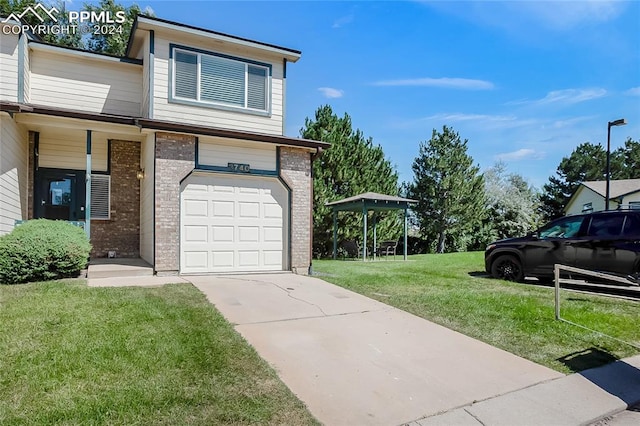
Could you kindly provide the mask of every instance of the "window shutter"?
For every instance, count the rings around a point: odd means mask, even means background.
[[[267,108],[266,102],[267,96],[267,70],[264,68],[252,66],[248,66],[248,86],[247,107],[260,110],[266,110]]]
[[[244,80],[245,68],[245,64],[239,62],[211,56],[201,55],[201,100],[231,104],[243,107],[245,106],[245,85]]]
[[[175,54],[175,96],[184,98],[197,99],[197,55],[176,51]]]
[[[91,219],[110,219],[110,175],[97,175],[91,174]]]

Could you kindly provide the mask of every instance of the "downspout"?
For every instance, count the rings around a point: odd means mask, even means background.
[[[310,257],[310,261],[308,273],[309,275],[313,275],[313,269],[312,265],[313,257],[313,240],[314,230],[313,221],[314,199],[314,181],[313,166],[313,162],[322,155],[323,151],[322,147],[317,147],[316,152],[310,154],[310,229],[309,251]]]

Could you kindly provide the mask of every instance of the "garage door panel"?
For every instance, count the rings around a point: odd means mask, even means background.
[[[283,233],[282,228],[276,227],[269,227],[265,226],[263,229],[263,241],[266,243],[270,242],[281,243],[283,240]]]
[[[182,220],[181,243],[181,271],[185,273],[234,272],[270,270],[283,270],[286,266],[287,253],[285,247],[287,223],[288,193],[277,179],[239,176],[223,176],[214,174],[202,175],[198,174],[190,177],[183,185],[181,197]]]
[[[234,217],[234,201],[212,201],[212,216],[217,217]]]
[[[260,202],[238,202],[239,212],[239,217],[244,218],[253,218],[255,219],[260,218]]]
[[[215,270],[216,269],[228,269],[234,267],[234,250],[230,250],[226,251],[211,251],[211,269]]]
[[[258,268],[260,265],[259,261],[260,257],[260,254],[258,250],[238,250],[238,266],[242,268],[243,267],[251,269]]]
[[[259,236],[260,232],[260,228],[257,226],[238,226],[238,243],[244,243],[248,242],[252,243],[256,243],[260,242]]]
[[[186,200],[184,206],[185,211],[185,215],[190,216],[195,216],[208,217],[208,201],[205,199],[200,200],[191,198],[193,199]]]
[[[205,225],[187,225],[183,227],[184,237],[185,242],[191,243],[204,242],[204,243],[208,242],[208,227],[205,223]]]
[[[191,269],[198,270],[198,272],[202,271],[206,271],[208,266],[208,250],[194,251],[190,250],[190,251],[185,252],[185,267]]]
[[[282,255],[282,251],[280,250],[274,250],[270,251],[268,250],[264,250],[263,253],[264,265],[268,267],[273,266],[279,266],[281,263]]]

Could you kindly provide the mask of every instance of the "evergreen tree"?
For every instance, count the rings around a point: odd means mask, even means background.
[[[97,6],[85,4],[85,10],[90,12],[93,11],[97,12],[106,11],[110,12],[111,16],[115,16],[118,11],[124,11],[126,16],[126,21],[115,32],[106,34],[97,33],[92,33],[86,44],[87,49],[98,52],[121,56],[124,56],[126,50],[131,28],[136,16],[141,13],[141,9],[137,4],[133,4],[128,8],[112,0],[101,0]]]
[[[624,147],[621,147],[616,150],[616,154],[622,163],[622,169],[618,178],[621,179],[635,179],[640,178],[640,142],[629,138],[625,142]]]
[[[551,220],[564,215],[563,209],[570,198],[582,182],[604,180],[606,179],[606,150],[600,145],[585,142],[576,148],[569,157],[564,157],[557,168],[556,175],[549,178],[549,182],[543,186],[543,193],[541,197],[541,212],[545,220]],[[610,169],[610,179],[619,179],[623,176],[624,164],[623,151],[619,149],[611,154]]]
[[[414,210],[419,222],[422,235],[429,240],[437,242],[435,249],[438,253],[457,250],[465,250],[473,245],[474,238],[473,233],[481,228],[485,212],[484,180],[478,166],[473,166],[473,159],[467,153],[467,140],[461,140],[459,134],[447,126],[443,126],[442,132],[438,132],[434,129],[430,140],[420,144],[419,153],[413,163],[414,181],[408,185],[408,196],[419,201]]]
[[[373,144],[373,139],[365,137],[359,129],[353,130],[351,119],[347,113],[341,119],[333,112],[330,106],[326,105],[317,109],[314,119],[307,118],[300,135],[305,138],[327,142],[332,144],[313,164],[314,206],[313,218],[314,228],[314,255],[319,256],[327,256],[332,253],[333,243],[333,220],[332,211],[325,203],[369,192],[374,192],[391,195],[398,195],[398,176],[393,166],[385,157],[381,147]],[[338,218],[338,240],[362,240],[362,213],[339,213]],[[397,212],[383,213],[378,222],[377,233],[380,240],[392,240],[398,238],[402,228]],[[372,241],[369,235],[367,241]]]
[[[122,26],[114,24],[116,31],[110,31],[105,34],[90,32],[88,37],[83,38],[80,29],[74,33],[62,33],[58,34],[52,33],[42,35],[43,41],[61,46],[85,49],[101,53],[106,53],[123,57],[126,49],[129,35],[134,19],[141,11],[137,4],[126,7],[112,0],[101,0],[97,6],[85,4],[83,10],[99,12],[104,11],[111,12],[111,16],[115,16],[116,11],[125,11],[126,19]],[[30,13],[25,14],[22,19],[26,24],[33,25],[59,25],[64,26],[69,25],[65,0],[46,1],[26,0],[0,0],[0,17],[6,17],[13,13],[21,13],[28,7],[41,3],[47,7],[55,6],[59,12],[56,17],[58,22],[54,22],[49,16],[44,17],[45,21],[41,22],[36,16]]]

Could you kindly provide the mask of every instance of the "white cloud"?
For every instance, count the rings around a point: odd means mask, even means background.
[[[317,89],[317,90],[321,92],[326,98],[341,98],[344,94],[343,90],[327,87],[321,87]]]
[[[524,148],[512,152],[497,154],[494,158],[499,161],[519,161],[527,159],[540,159],[544,157],[544,153],[536,151],[533,149]]]
[[[495,122],[506,121],[514,121],[516,118],[513,116],[489,115],[477,114],[472,114],[456,113],[446,114],[442,113],[423,118],[423,120],[432,120],[452,122],[469,121],[491,121]]]
[[[553,91],[550,92],[543,98],[535,100],[525,100],[509,102],[507,105],[546,105],[554,103],[573,104],[587,101],[603,97],[607,95],[607,90],[600,88],[590,88],[588,89],[568,89]]]
[[[459,89],[470,90],[489,90],[494,88],[494,84],[491,82],[483,80],[459,78],[449,78],[445,77],[441,78],[433,78],[425,77],[427,78],[405,79],[386,80],[378,81],[373,83],[374,86],[421,86]]]
[[[339,18],[335,20],[332,26],[332,28],[339,28],[351,23],[354,21],[354,16],[355,15],[351,14]]]
[[[640,96],[640,85],[639,87],[635,87],[628,90],[624,92],[626,95],[633,96]]]

